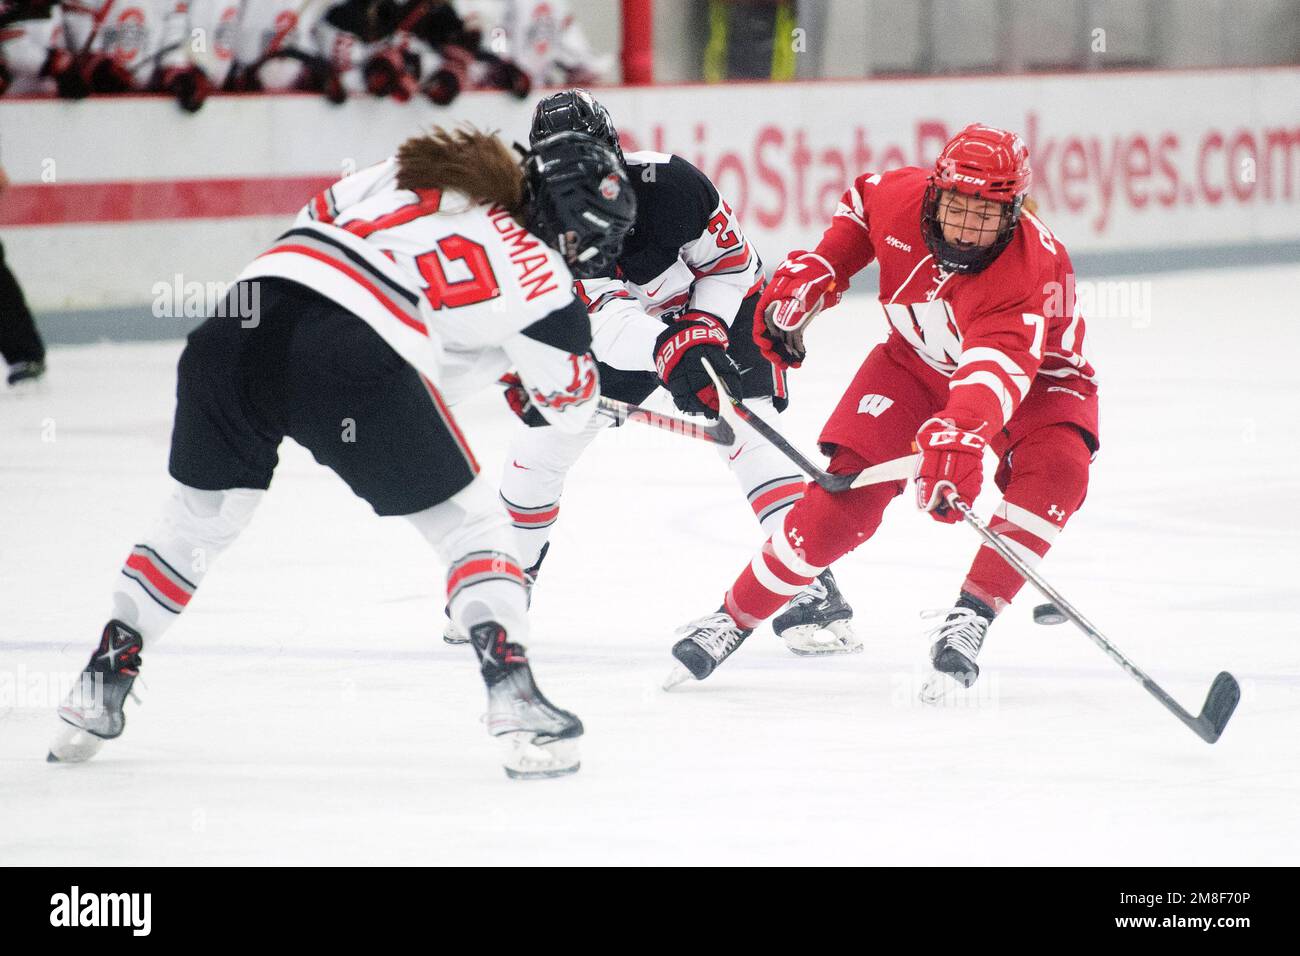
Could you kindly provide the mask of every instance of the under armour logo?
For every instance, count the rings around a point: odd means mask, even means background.
[[[799,547],[802,545],[804,538],[798,534],[796,528],[791,528],[787,535],[794,546]]]
[[[862,397],[858,407],[858,414],[867,414],[877,418],[893,404],[893,400],[885,396],[877,394],[869,394]]]
[[[1066,516],[1065,511],[1054,504],[1048,508],[1047,512],[1048,516],[1059,522],[1063,521]]]

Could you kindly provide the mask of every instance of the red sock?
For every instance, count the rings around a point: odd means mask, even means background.
[[[724,598],[724,608],[742,628],[752,629],[774,614],[826,567],[870,537],[879,525],[886,504],[901,491],[902,483],[890,483],[832,495],[813,483],[809,483],[804,496],[787,512],[781,533],[772,535],[737,579]],[[838,450],[827,469],[834,474],[854,473],[866,467],[865,461],[846,449]]]
[[[1046,554],[1068,520],[1082,504],[1086,495],[1090,453],[1074,426],[1057,425],[1032,432],[1012,450],[1010,478],[1004,488],[1004,499],[990,523],[990,529],[1001,535],[1013,551],[1031,567],[1035,567]],[[984,545],[979,549],[962,589],[999,612],[1009,604],[1024,584],[1024,578],[990,546]]]

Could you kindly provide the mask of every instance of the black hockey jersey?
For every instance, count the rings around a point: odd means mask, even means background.
[[[644,151],[625,154],[628,176],[637,195],[637,222],[627,238],[614,277],[578,280],[574,288],[592,316],[593,351],[602,362],[619,369],[654,371],[653,344],[665,325],[689,311],[704,311],[729,325],[744,299],[762,284],[762,260],[745,237],[731,209],[708,178],[692,164],[676,155]]]

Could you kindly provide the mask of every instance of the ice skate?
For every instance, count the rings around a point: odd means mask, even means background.
[[[773,631],[783,640],[790,651],[799,656],[816,656],[857,653],[863,650],[862,642],[855,636],[851,620],[854,612],[839,590],[829,567],[819,575],[787,605],[786,609],[773,620]]]
[[[740,628],[728,613],[721,610],[680,627],[676,633],[682,636],[672,648],[672,653],[679,663],[663,684],[665,691],[692,678],[703,681],[729,656],[735,651],[753,631]]]
[[[969,689],[980,675],[976,659],[995,613],[982,602],[963,594],[956,605],[952,609],[923,612],[923,617],[935,617],[945,615],[944,620],[930,629],[927,636],[935,636],[936,640],[931,649],[931,660],[934,671],[921,687],[920,698],[925,703],[938,703],[951,691]]]
[[[119,737],[125,726],[124,704],[128,697],[139,700],[131,691],[141,665],[142,639],[138,632],[120,621],[112,619],[104,629],[100,643],[66,700],[58,709],[60,726],[46,756],[49,762],[82,762],[96,755],[105,740]]]
[[[29,389],[34,386],[42,379],[46,371],[45,361],[37,360],[35,361],[19,361],[9,366],[7,377],[7,384],[14,388]]]
[[[472,628],[470,638],[481,663],[481,670],[488,693],[488,711],[485,718],[489,733],[506,742],[505,773],[515,779],[554,777],[574,773],[579,769],[578,739],[583,733],[583,725],[578,717],[551,704],[536,685],[522,645],[508,642],[505,630],[495,622],[486,622]]]

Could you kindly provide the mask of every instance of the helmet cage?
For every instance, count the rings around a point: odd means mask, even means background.
[[[525,162],[525,227],[562,255],[575,279],[613,275],[626,236],[635,219],[636,199],[630,183],[617,158],[594,138],[579,132],[564,132],[537,141]]]
[[[953,192],[974,199],[986,198],[978,195],[941,187],[932,175],[922,202],[922,231],[927,247],[944,270],[960,274],[974,274],[986,269],[1012,241],[1022,211],[1023,195],[1019,195],[1008,202],[999,202],[1001,213],[993,243],[981,246],[962,246],[949,242],[944,236],[944,225],[961,224],[952,222],[953,213],[941,213],[941,202],[944,192]],[[971,215],[968,211],[962,214],[963,219]]]

